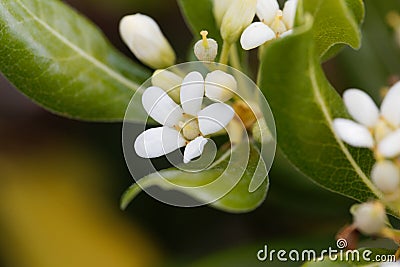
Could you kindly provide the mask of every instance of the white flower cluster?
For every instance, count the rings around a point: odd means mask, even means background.
[[[165,155],[181,147],[186,146],[184,153],[184,163],[188,163],[193,159],[201,155],[208,140],[207,137],[224,129],[233,118],[235,113],[232,107],[222,102],[228,101],[234,94],[237,89],[237,83],[235,78],[231,75],[220,70],[216,70],[207,74],[204,80],[201,73],[195,71],[188,74],[179,82],[180,76],[168,71],[163,71],[152,77],[153,85],[145,90],[142,97],[142,104],[148,115],[163,126],[149,129],[145,131],[137,137],[134,146],[136,152],[140,157],[147,158],[153,158]],[[211,100],[217,102],[203,108],[203,100],[204,96]],[[179,105],[167,94],[171,92],[175,95],[179,95]]]
[[[389,197],[399,193],[400,175],[399,161],[400,151],[400,81],[390,89],[382,103],[380,111],[372,99],[363,91],[356,89],[347,90],[344,94],[343,99],[349,113],[355,121],[344,119],[334,119],[334,130],[342,140],[352,146],[369,148],[373,150],[377,161],[371,173],[371,177],[376,187]]]
[[[282,37],[291,33],[294,23],[297,7],[297,0],[286,0],[283,10],[280,10],[278,0],[213,0],[213,13],[222,37],[224,41],[224,47],[228,47],[224,55],[224,59],[229,52],[229,47],[236,42],[240,37],[240,42],[243,49],[248,50],[258,47],[271,40],[277,38]],[[157,24],[150,16],[139,14],[127,15],[121,19],[119,27],[121,37],[125,43],[139,60],[146,65],[154,69],[163,69],[175,64],[176,60],[175,52]],[[200,33],[203,37],[194,45],[194,55],[201,61],[214,61],[218,52],[218,44],[213,38],[207,38],[208,32],[205,30]],[[260,21],[252,23],[256,14]],[[224,63],[228,63],[225,59]]]
[[[352,146],[371,149],[374,153],[376,160],[371,172],[371,178],[373,183],[383,194],[388,202],[394,201],[399,199],[400,185],[400,81],[390,88],[382,103],[380,110],[368,94],[358,89],[350,89],[346,91],[343,96],[345,105],[349,113],[355,121],[352,120],[339,118],[334,120],[333,125],[335,132],[343,141]],[[355,224],[360,231],[366,234],[378,234],[385,224],[386,220],[385,209],[383,205],[378,202],[368,202],[357,206],[353,212]]]
[[[240,42],[243,49],[248,50],[255,48],[273,39],[285,36],[292,33],[297,7],[297,0],[290,0],[286,1],[283,10],[279,10],[279,4],[277,0],[258,0],[256,14],[260,21],[253,23],[245,29],[241,36]]]

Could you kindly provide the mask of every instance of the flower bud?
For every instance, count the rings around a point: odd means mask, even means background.
[[[213,12],[216,22],[216,23],[219,28],[221,24],[224,16],[229,7],[230,3],[231,5],[232,0],[214,0],[213,3]]]
[[[255,140],[260,143],[265,144],[270,142],[274,139],[273,138],[272,134],[264,118],[260,118],[257,122],[253,124],[252,132],[254,140]]]
[[[231,44],[237,41],[245,28],[253,21],[256,12],[257,0],[232,0],[230,5],[222,21],[221,28],[221,33],[223,40]]]
[[[382,160],[384,161],[377,162],[374,166],[372,170],[371,175],[372,180],[379,190],[383,192],[388,194],[396,192],[398,189],[400,181],[400,171],[398,167],[391,161],[387,160]]]
[[[232,98],[237,89],[237,82],[235,78],[231,75],[220,70],[216,70],[208,74],[205,79],[205,95],[212,100],[217,101],[224,102]]]
[[[379,202],[369,202],[355,205],[351,208],[351,212],[353,215],[354,225],[358,230],[364,234],[369,235],[378,235],[384,228],[386,224],[387,220],[385,209],[383,205]]]
[[[159,69],[161,70],[157,70],[153,73],[152,80],[152,85],[160,88],[167,92],[170,97],[177,103],[181,102],[180,101],[180,87],[182,83],[183,79],[179,76],[171,71],[165,70]]]
[[[218,44],[214,39],[208,38],[207,39],[208,32],[206,31],[202,31],[201,34],[203,38],[196,43],[194,47],[194,52],[199,61],[214,61],[217,55],[218,51]]]
[[[150,67],[155,69],[159,68],[163,68],[174,65],[176,58],[175,53],[166,38],[165,38],[158,25],[150,16],[139,14],[125,16],[121,19],[119,27],[121,37],[125,43],[139,60]]]
[[[395,11],[390,11],[387,15],[386,19],[388,24],[392,27],[395,32],[395,36],[397,44],[400,46],[400,14]]]
[[[245,129],[242,123],[239,119],[235,118],[227,125],[226,129],[228,133],[231,145],[232,144],[237,144],[241,143]]]

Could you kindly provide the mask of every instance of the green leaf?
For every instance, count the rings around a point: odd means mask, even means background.
[[[220,33],[213,15],[213,5],[212,0],[178,0],[179,5],[187,23],[189,26],[196,40],[201,40],[200,31],[205,30],[209,31],[209,38],[215,39],[221,47],[222,39]]]
[[[362,22],[364,15],[364,6],[362,0],[341,0],[337,1],[327,0],[303,0],[303,14],[311,14],[314,18],[314,23],[313,36],[315,43],[317,53],[324,61],[336,55],[345,45],[348,45],[355,49],[359,48],[361,45],[361,34],[359,26]]]
[[[237,213],[248,212],[258,207],[265,199],[269,184],[265,164],[256,148],[246,142],[244,142],[225,154],[229,155],[232,150],[232,155],[223,160],[219,163],[206,170],[199,172],[187,172],[173,168],[160,171],[149,175],[141,179],[130,187],[124,194],[121,199],[121,209],[125,209],[134,198],[141,192],[141,188],[147,188],[153,186],[157,186],[165,190],[177,189],[197,200],[207,203],[219,196],[225,191],[227,185],[229,187],[236,174],[244,172],[241,178],[227,194],[210,204],[211,206],[227,212]],[[255,181],[263,180],[261,186],[253,192],[249,192],[249,188],[253,179]],[[221,182],[212,186],[202,187],[209,184],[217,179]],[[249,154],[247,166],[243,166],[243,162],[247,160],[242,157],[247,154]],[[172,187],[171,184],[178,185],[181,187]]]
[[[305,24],[301,26],[291,35],[275,42],[265,49],[260,75],[260,87],[269,102],[276,120],[278,144],[290,161],[302,172],[323,187],[361,201],[365,201],[374,198],[380,198],[381,194],[373,185],[369,178],[370,171],[374,162],[373,154],[367,149],[356,149],[344,144],[334,132],[332,124],[333,119],[348,116],[341,98],[327,80],[320,65],[318,50],[313,40],[314,23],[311,17],[307,16]]]
[[[148,71],[134,64],[112,48],[101,32],[89,21],[61,2],[56,0],[0,0],[0,71],[21,91],[37,103],[54,112],[64,116],[81,119],[110,121],[122,119],[129,100],[137,88],[149,75]]]
[[[380,267],[382,262],[395,262],[395,251],[386,249],[376,248],[363,248],[355,251],[344,251],[340,254],[332,255],[332,257],[327,256],[321,261],[314,261],[305,263],[302,267],[351,267],[355,266],[364,267]],[[336,255],[337,259],[334,259]]]
[[[360,88],[366,91],[379,103],[382,99],[382,95],[380,89],[384,86],[388,85],[389,77],[400,73],[400,51],[398,43],[396,41],[396,34],[389,26],[385,18],[390,11],[400,10],[400,1],[396,0],[377,1],[371,0],[366,0],[365,4],[367,8],[365,21],[363,27],[363,43],[362,48],[358,51],[347,49],[340,54],[337,59],[339,64],[339,76],[345,79],[346,84]]]

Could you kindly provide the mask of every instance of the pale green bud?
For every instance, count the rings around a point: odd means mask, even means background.
[[[379,235],[385,227],[387,219],[385,208],[380,202],[369,202],[360,204],[352,206],[351,212],[353,215],[354,225],[358,230],[364,234],[369,235]]]
[[[237,41],[245,28],[253,21],[256,12],[257,0],[233,0],[223,18],[221,26],[221,33],[223,40],[231,44]]]
[[[221,25],[223,18],[225,14],[229,7],[229,6],[232,2],[232,0],[214,0],[213,3],[213,13],[218,27]]]
[[[183,78],[172,72],[167,70],[164,70],[160,69],[162,70],[157,70],[153,73],[152,80],[152,85],[160,88],[167,92],[170,97],[177,103],[181,102],[180,101],[180,87],[182,83],[183,79]]]

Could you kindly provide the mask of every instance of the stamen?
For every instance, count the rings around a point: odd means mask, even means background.
[[[278,39],[280,35],[287,30],[285,26],[282,21],[283,17],[283,12],[280,10],[278,10],[276,14],[275,18],[270,27],[271,27],[276,34],[276,36]]]
[[[209,46],[207,38],[208,32],[209,31],[204,30],[199,33],[202,35],[203,46],[206,48],[210,47]]]

